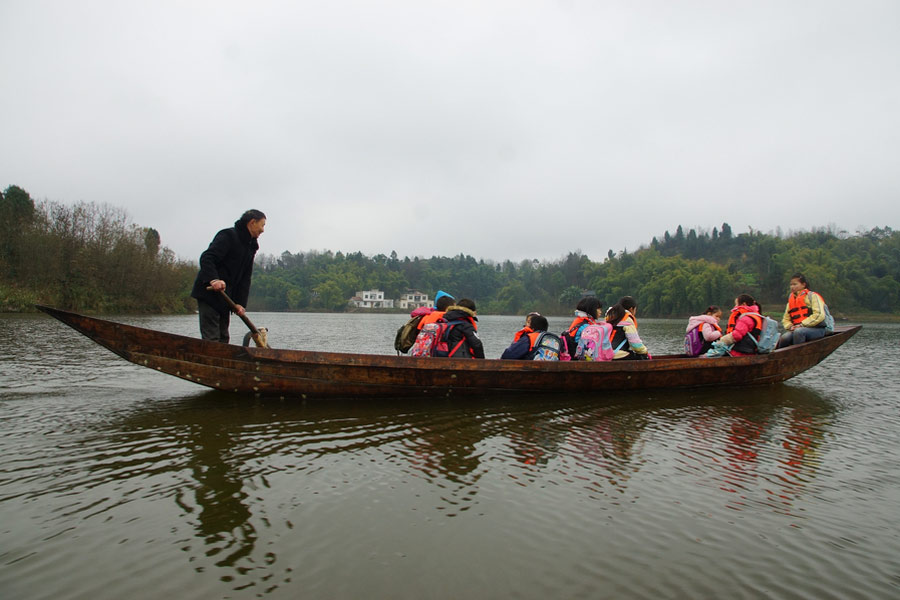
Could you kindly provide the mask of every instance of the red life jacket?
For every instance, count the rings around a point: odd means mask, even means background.
[[[807,294],[817,294],[824,305],[824,300],[820,295],[807,289],[803,289],[799,294],[791,294],[788,301],[789,315],[792,325],[798,325],[807,317],[812,314],[812,309],[807,305],[806,300]]]

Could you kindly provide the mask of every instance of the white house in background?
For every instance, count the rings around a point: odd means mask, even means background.
[[[427,294],[422,293],[418,291],[409,290],[401,296],[399,303],[399,307],[403,309],[413,309],[425,306],[430,306],[431,302]]]
[[[350,299],[348,302],[358,308],[393,308],[394,300],[390,299],[385,300],[383,291],[379,290],[369,290],[365,291],[358,291],[356,296]]]

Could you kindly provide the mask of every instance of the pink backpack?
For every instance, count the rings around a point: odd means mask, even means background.
[[[579,341],[574,356],[575,360],[596,361],[608,361],[612,360],[615,352],[611,345],[611,341],[613,329],[609,323],[604,322],[600,323],[589,324],[582,329]]]
[[[460,340],[452,350],[448,349],[447,339],[447,335],[452,328],[461,321],[449,322],[441,318],[440,320],[424,325],[418,335],[413,345],[409,351],[409,355],[413,357],[442,357],[453,356],[464,340],[464,338]]]

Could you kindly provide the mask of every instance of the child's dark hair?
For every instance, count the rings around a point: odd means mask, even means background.
[[[602,302],[597,298],[593,296],[587,296],[580,300],[576,307],[577,310],[587,313],[592,318],[597,318],[602,307]]]
[[[636,300],[631,296],[626,295],[621,298],[618,303],[625,309],[630,311],[636,308],[637,306]]]
[[[710,305],[706,310],[704,314],[708,315],[712,315],[716,313],[717,312],[721,312],[721,308],[719,306],[715,305]]]
[[[607,322],[612,323],[613,325],[617,324],[626,316],[627,312],[626,308],[619,302],[611,307],[607,312],[605,317]]]
[[[531,319],[531,328],[535,331],[547,331],[548,327],[548,321],[545,316],[539,315],[534,315]]]
[[[792,275],[790,279],[796,279],[808,289],[809,287],[809,283],[806,277],[801,273],[796,273]]]
[[[477,311],[475,303],[472,299],[464,298],[456,302],[456,305],[462,307],[467,308],[473,311]]]
[[[436,301],[435,306],[436,310],[441,311],[445,311],[451,306],[455,303],[455,299],[448,295],[443,295]]]
[[[746,305],[748,306],[755,305],[759,306],[757,302],[751,295],[747,294],[740,294],[736,299],[737,305]]]

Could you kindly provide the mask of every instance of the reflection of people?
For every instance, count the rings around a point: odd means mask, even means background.
[[[804,275],[797,273],[790,278],[790,294],[781,323],[786,331],[781,336],[778,346],[782,347],[819,339],[825,336],[825,304],[820,294],[811,291],[807,280]]]
[[[197,299],[201,334],[202,339],[229,343],[229,307],[220,292],[225,291],[237,305],[236,314],[243,316],[249,294],[254,258],[259,247],[257,239],[263,233],[266,223],[266,215],[258,210],[247,210],[232,227],[221,230],[215,236],[207,249],[200,256],[200,270],[195,280],[191,296]]]

